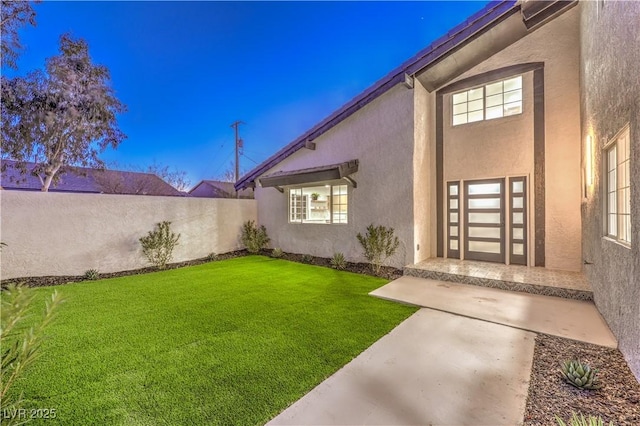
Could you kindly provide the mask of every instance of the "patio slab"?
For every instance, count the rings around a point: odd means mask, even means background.
[[[617,340],[598,311],[593,302],[509,291],[497,289],[408,276],[404,276],[370,293],[376,297],[444,311],[531,331],[543,333],[614,348],[617,348]]]
[[[421,309],[271,421],[268,425],[348,425],[353,424],[390,425],[522,425],[532,362],[535,335],[527,331],[429,309]]]

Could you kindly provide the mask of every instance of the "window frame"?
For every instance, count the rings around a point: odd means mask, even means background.
[[[627,247],[631,246],[631,211],[630,207],[631,195],[630,164],[631,160],[630,127],[627,123],[603,148],[602,152],[604,176],[603,192],[604,204],[604,236]],[[615,166],[611,165],[611,160],[615,161]],[[615,187],[611,187],[612,181]],[[615,158],[611,159],[612,153]]]
[[[349,223],[349,205],[350,193],[349,186],[343,181],[332,182],[321,182],[303,185],[287,188],[288,198],[287,220],[289,224],[302,225],[302,224],[311,225],[345,225]],[[328,201],[329,219],[326,221],[310,221],[309,216],[310,207],[309,204],[311,201],[309,195],[303,193],[303,190],[308,190],[319,187],[327,187],[328,185]],[[301,210],[301,214],[299,218],[292,219],[293,210],[292,205],[293,196],[298,196],[303,200],[304,206]],[[346,213],[338,212],[339,216],[345,219],[336,221],[335,214],[335,207],[346,206]],[[346,195],[346,203],[341,203],[342,199],[336,200],[336,197],[341,197]],[[336,195],[336,189],[338,189],[338,193]]]
[[[468,124],[513,116],[524,114],[524,101],[523,97],[524,87],[524,81],[523,74],[514,75],[498,80],[486,83],[479,86],[470,87],[466,89],[452,93],[450,98],[451,102],[451,126],[455,127]],[[519,112],[505,115],[505,106],[511,105],[519,103],[520,108]],[[505,90],[505,82],[519,78],[519,87],[515,89]],[[520,92],[520,99],[509,102],[505,102],[505,95]],[[501,88],[500,92],[488,94],[487,88],[498,85],[501,84]],[[501,115],[488,117],[488,110],[494,110],[500,106]],[[469,122],[469,114],[481,112],[481,118]],[[490,97],[494,99],[499,95],[502,101],[494,105],[488,106]],[[482,105],[480,109],[476,108],[469,111],[469,105],[480,101]],[[472,93],[479,90],[482,94],[480,97],[469,100]],[[466,121],[456,123],[456,118],[466,115]],[[463,96],[465,100],[457,102],[455,98]],[[467,105],[463,112],[460,111],[462,105]]]

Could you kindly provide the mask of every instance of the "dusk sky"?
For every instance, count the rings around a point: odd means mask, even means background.
[[[245,157],[241,158],[242,168],[247,171],[274,153],[440,36],[484,6],[487,1],[409,2],[45,2],[35,6],[38,26],[22,28],[21,37],[25,49],[20,57],[18,75],[44,66],[44,59],[57,53],[59,35],[66,32],[87,40],[93,61],[110,69],[114,88],[119,99],[127,105],[129,111],[119,118],[120,127],[129,137],[115,150],[106,151],[101,157],[109,163],[144,167],[154,162],[186,171],[193,185],[202,179],[215,178],[228,169],[233,158],[234,136],[230,124],[239,119],[246,122],[239,130],[245,143]]]

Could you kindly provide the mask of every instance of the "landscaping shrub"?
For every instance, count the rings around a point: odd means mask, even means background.
[[[280,258],[282,257],[284,253],[283,252],[280,248],[275,248],[272,250],[271,257],[276,258]]]
[[[211,253],[210,253],[206,256],[206,260],[209,261],[214,261],[218,260],[218,254],[217,254],[213,252]]]
[[[86,271],[85,270],[84,277],[85,279],[90,280],[98,280],[99,278],[99,272],[95,269],[90,269]]]
[[[244,223],[242,229],[241,241],[248,251],[254,254],[260,252],[261,249],[265,248],[270,241],[265,228],[262,224],[259,228],[252,219]]]
[[[578,415],[574,412],[570,420],[568,425],[561,418],[556,415],[556,421],[558,426],[605,426],[604,422],[600,416],[597,417],[589,415],[586,419],[583,414]],[[615,426],[611,420],[607,426]]]
[[[313,257],[312,256],[307,254],[303,254],[301,258],[302,263],[311,263],[313,259]]]
[[[365,258],[371,263],[374,274],[379,275],[382,267],[387,259],[395,253],[399,245],[399,239],[394,234],[394,229],[381,226],[375,226],[372,224],[367,227],[367,232],[365,236],[358,233],[357,238],[364,250]]]
[[[44,331],[53,319],[56,310],[62,300],[59,294],[55,290],[45,302],[45,310],[40,320],[30,327],[24,327],[23,322],[32,317],[32,313],[35,295],[35,290],[20,285],[10,284],[7,289],[2,291],[1,310],[0,342],[1,354],[0,385],[0,405],[3,411],[3,424],[11,425],[25,423],[25,418],[17,415],[12,418],[6,418],[4,414],[17,413],[23,404],[22,395],[9,398],[8,392],[12,385],[22,376],[24,372],[41,355],[41,345],[44,338]]]
[[[331,258],[330,263],[333,268],[338,270],[342,270],[346,268],[346,263],[345,258],[343,253],[337,252],[338,253],[334,253],[333,257]]]
[[[148,235],[139,239],[143,249],[143,254],[148,258],[149,262],[160,269],[164,269],[171,260],[173,251],[178,244],[180,234],[176,234],[170,230],[170,226],[171,222],[166,221],[158,223],[153,231],[149,231]]]

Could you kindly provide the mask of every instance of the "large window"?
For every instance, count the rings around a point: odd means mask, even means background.
[[[347,185],[328,185],[303,187],[289,189],[289,223],[344,224],[348,223],[348,190]]]
[[[631,220],[630,197],[630,136],[629,127],[627,126],[605,147],[606,169],[606,209],[607,235],[621,242],[629,244],[631,241]]]
[[[454,126],[473,122],[498,118],[522,113],[522,76],[518,76],[513,78],[507,79],[453,94],[452,99],[452,122]]]

